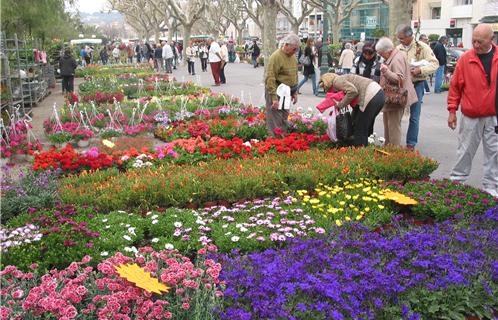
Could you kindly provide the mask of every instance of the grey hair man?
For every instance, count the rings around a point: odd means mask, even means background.
[[[277,88],[280,84],[284,84],[290,87],[291,100],[295,104],[297,100],[298,68],[295,54],[300,45],[300,40],[298,36],[291,33],[282,39],[281,45],[268,59],[265,75],[265,89],[266,111],[266,123],[268,131],[271,135],[278,133],[278,131],[287,132],[287,119],[290,111],[279,107],[279,99],[277,93]]]
[[[435,74],[435,82],[434,93],[441,93],[441,87],[443,83],[444,76],[444,72],[447,61],[447,54],[445,46],[447,45],[448,41],[448,37],[442,35],[434,47],[433,51],[439,63],[439,66]]]
[[[410,106],[410,116],[409,125],[406,137],[406,147],[413,150],[418,142],[419,125],[421,110],[424,94],[424,85],[429,75],[435,72],[439,64],[432,50],[427,44],[415,40],[412,28],[407,25],[401,25],[396,28],[396,35],[401,44],[397,48],[397,49],[406,53],[411,69],[412,80],[419,102]]]

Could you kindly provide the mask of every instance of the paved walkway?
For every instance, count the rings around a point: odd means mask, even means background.
[[[457,131],[450,130],[447,126],[447,116],[446,103],[447,93],[426,95],[422,109],[419,142],[417,149],[422,155],[433,158],[440,163],[439,168],[432,174],[432,178],[448,178],[455,158],[457,142]],[[178,81],[191,81],[210,88],[213,92],[221,92],[238,97],[244,102],[259,106],[264,106],[264,90],[263,79],[264,67],[254,68],[248,64],[228,64],[225,69],[227,83],[218,87],[211,87],[214,82],[208,65],[208,72],[202,72],[198,59],[195,64],[196,75],[192,76],[188,74],[186,66],[179,67],[173,74]],[[63,101],[59,82],[56,89],[52,89],[52,94],[43,101],[39,106],[34,109],[34,129],[38,137],[43,138],[43,121],[51,115],[54,102],[61,106]],[[315,106],[322,100],[312,94],[311,82],[309,81],[301,89],[302,94],[298,96],[298,103],[291,109],[316,113]],[[475,157],[471,174],[467,184],[477,187],[481,186],[483,162],[482,147],[479,147]],[[382,114],[377,117],[375,129],[378,136],[383,136]],[[409,118],[405,117],[402,122],[402,131],[406,133]],[[75,88],[82,80],[76,79]]]

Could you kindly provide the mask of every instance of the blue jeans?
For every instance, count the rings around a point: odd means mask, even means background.
[[[440,93],[441,91],[441,87],[443,82],[444,76],[444,72],[445,66],[443,65],[444,66],[439,66],[435,73],[435,81],[434,92],[436,93]]]
[[[306,83],[309,78],[311,78],[312,84],[313,94],[316,95],[318,94],[316,79],[316,73],[313,73],[313,74],[306,76],[304,76],[304,77],[298,85],[298,90],[297,88],[298,92],[300,88]]]
[[[428,84],[428,82],[429,81],[425,80],[424,83],[425,92],[428,93],[430,93],[430,88]]]
[[[255,68],[258,66],[257,58],[256,56],[252,56],[252,63]]]
[[[419,81],[414,85],[418,100],[418,101],[410,106],[410,116],[408,129],[406,139],[406,145],[408,146],[415,147],[418,141],[419,125],[420,116],[421,112],[421,106],[422,106],[425,89],[424,88],[424,81]]]
[[[348,68],[342,68],[342,74],[350,74],[350,70],[352,69]]]

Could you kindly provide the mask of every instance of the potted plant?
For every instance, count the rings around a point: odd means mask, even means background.
[[[76,142],[78,147],[85,148],[83,147],[88,147],[89,143],[89,139],[93,137],[95,135],[94,132],[88,129],[84,128],[78,128],[78,129],[74,131],[72,137]]]
[[[70,132],[61,131],[59,132],[53,133],[48,135],[48,139],[52,144],[54,146],[59,149],[63,147],[72,140],[73,136]]]

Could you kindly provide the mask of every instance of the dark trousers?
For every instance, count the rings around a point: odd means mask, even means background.
[[[63,93],[73,92],[74,90],[74,76],[62,76],[62,89]]]
[[[221,61],[217,62],[211,62],[210,64],[213,77],[216,85],[219,85],[220,83],[220,71]]]
[[[363,112],[356,107],[352,115],[353,119],[353,133],[354,137],[353,144],[355,146],[368,146],[368,137],[372,134],[376,116],[380,113],[384,105],[385,99],[384,93],[381,89],[369,102]]]
[[[226,62],[222,68],[220,68],[220,79],[221,83],[226,83],[225,73],[224,71],[227,64]]]
[[[194,61],[188,61],[188,70],[189,74],[190,74],[194,75],[195,73],[194,65]]]
[[[201,58],[201,63],[202,71],[207,71],[207,58]]]

